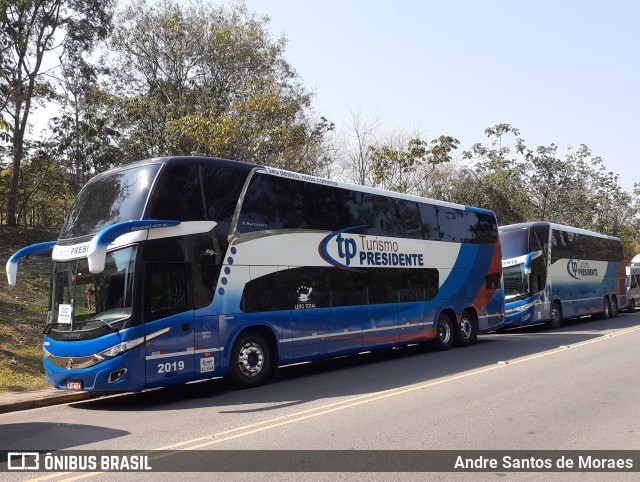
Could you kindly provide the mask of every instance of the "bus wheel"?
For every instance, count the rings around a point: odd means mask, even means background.
[[[446,313],[441,313],[436,323],[436,345],[438,349],[443,350],[449,349],[453,345],[454,337],[453,325],[449,317]]]
[[[610,309],[611,317],[614,318],[618,315],[618,307],[617,298],[613,295],[610,302]]]
[[[635,301],[633,298],[629,301],[628,306],[628,311],[632,313],[635,312],[636,306]]]
[[[248,388],[260,385],[267,381],[271,367],[271,358],[268,344],[263,335],[255,331],[249,331],[244,333],[237,339],[231,352],[229,378],[230,383],[238,388]]]
[[[560,304],[557,300],[552,304],[551,313],[551,319],[547,324],[548,328],[553,329],[557,329],[561,327],[562,321],[562,312]]]
[[[468,311],[464,311],[460,323],[456,325],[456,334],[455,341],[458,346],[468,346],[474,343],[477,338],[477,329],[475,317]]]
[[[609,319],[611,315],[611,307],[608,296],[607,298],[606,296],[604,299],[603,305],[604,305],[602,316],[603,319]]]

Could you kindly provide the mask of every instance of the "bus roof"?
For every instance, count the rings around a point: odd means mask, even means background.
[[[499,227],[499,232],[506,232],[521,229],[529,229],[537,227],[550,227],[551,229],[564,231],[578,234],[582,234],[614,240],[620,240],[617,237],[606,235],[592,231],[545,221],[537,221],[539,222],[520,223],[502,226]]]
[[[104,175],[123,170],[151,164],[177,165],[184,164],[207,164],[224,165],[247,171],[256,169],[271,175],[306,181],[318,184],[329,185],[351,190],[381,195],[418,202],[424,202],[435,205],[485,214],[495,217],[495,214],[491,210],[417,196],[349,183],[337,181],[319,177],[241,161],[195,156],[167,156],[138,161],[114,168],[99,174],[90,180],[98,179]]]
[[[225,165],[246,171],[250,171],[261,166],[254,164],[231,160],[207,157],[193,156],[167,156],[163,157],[151,158],[130,163],[120,166],[115,167],[107,171],[102,172],[93,177],[90,181],[112,173],[146,165],[155,164],[179,165],[182,164],[206,164]]]

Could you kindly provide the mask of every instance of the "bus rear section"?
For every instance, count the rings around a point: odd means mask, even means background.
[[[627,304],[625,285],[625,274],[621,241],[616,238],[581,229],[544,222],[505,225],[499,229],[503,250],[503,271],[505,291],[505,326],[520,326],[543,323],[552,328],[558,328],[564,319],[575,318],[590,315],[600,315],[606,318],[617,316],[619,310]]]

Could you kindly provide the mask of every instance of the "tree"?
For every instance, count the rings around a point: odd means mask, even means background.
[[[451,152],[457,148],[459,141],[452,137],[443,135],[429,142],[417,137],[413,137],[406,143],[406,147],[396,148],[390,145],[385,145],[381,147],[369,146],[369,150],[371,175],[376,185],[386,189],[407,193],[414,193],[429,176],[438,165],[451,161]]]
[[[351,112],[351,122],[349,126],[340,130],[339,134],[336,164],[342,177],[349,182],[372,187],[375,183],[371,176],[370,146],[378,146],[382,120],[376,113],[368,117],[361,108]]]
[[[8,201],[8,224],[14,226],[17,222],[17,197],[29,116],[36,101],[52,97],[53,90],[46,78],[47,71],[43,71],[44,56],[58,49],[73,49],[78,52],[90,51],[98,40],[106,36],[110,20],[111,0],[0,0],[0,47],[2,51],[2,61],[0,65],[0,112],[5,124],[11,124],[12,170],[10,191]]]
[[[18,210],[17,219],[20,224],[25,225],[53,228],[59,228],[62,224],[75,194],[70,190],[65,171],[55,156],[50,153],[56,151],[50,143],[42,143],[25,157],[23,164],[21,185],[18,194]]]
[[[485,129],[485,135],[492,139],[488,146],[478,143],[474,144],[470,151],[463,152],[463,158],[475,161],[475,166],[470,171],[472,177],[467,176],[467,181],[464,186],[459,186],[462,190],[458,197],[474,198],[477,206],[493,210],[496,214],[501,225],[522,222],[529,218],[530,208],[530,202],[524,180],[525,165],[524,154],[526,147],[519,130],[509,124],[504,123]],[[512,137],[513,141],[509,142]]]
[[[203,154],[239,159],[309,172],[316,171],[325,160],[320,151],[323,135],[334,127],[327,119],[314,120],[310,109],[311,95],[302,86],[297,76],[283,56],[286,40],[282,37],[274,41],[267,30],[268,17],[249,13],[245,5],[238,2],[228,9],[196,3],[188,7],[169,0],[149,5],[142,0],[137,0],[119,14],[117,28],[111,42],[113,68],[118,80],[115,91],[122,99],[121,108],[126,124],[124,146],[132,157],[139,158],[171,154]],[[310,159],[310,163],[301,163],[301,159]]]
[[[322,169],[325,161],[319,150],[324,134],[333,128],[333,124],[322,117],[318,123],[312,123],[304,114],[297,98],[284,98],[279,95],[278,88],[271,79],[252,79],[257,85],[243,86],[226,110],[218,115],[203,116],[197,114],[189,115],[167,122],[165,129],[166,137],[169,145],[184,145],[176,152],[189,152],[193,154],[212,155],[261,163],[281,168],[312,174]]]

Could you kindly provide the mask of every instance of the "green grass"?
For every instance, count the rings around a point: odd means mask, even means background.
[[[16,286],[9,286],[3,271],[0,281],[0,391],[19,391],[47,387],[42,360],[43,331],[48,301],[48,289],[51,270],[50,254],[21,260],[18,272],[18,281]],[[55,234],[47,233],[42,234],[27,230],[10,229],[0,225],[0,266],[4,267],[9,256],[20,247],[36,242],[55,239]]]

